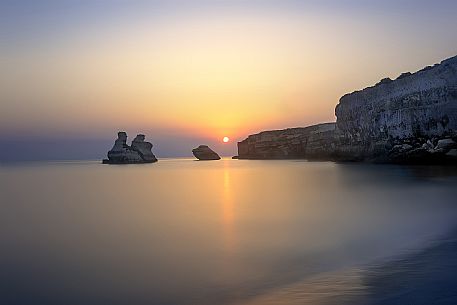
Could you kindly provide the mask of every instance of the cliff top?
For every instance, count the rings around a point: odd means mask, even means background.
[[[337,127],[335,122],[329,122],[327,123],[323,123],[309,126],[305,127],[300,127],[290,128],[279,130],[275,130],[263,131],[259,133],[248,136],[246,140],[258,138],[263,137],[272,137],[292,135],[299,134],[299,135],[323,132],[333,130]]]
[[[372,86],[343,95],[340,99],[340,104],[344,103],[348,100],[363,100],[368,96],[381,96],[385,97],[405,94],[411,91],[420,91],[451,84],[452,85],[457,85],[457,55],[432,66],[428,66],[414,73],[408,72],[404,72],[393,81],[389,78],[385,78],[373,86]]]

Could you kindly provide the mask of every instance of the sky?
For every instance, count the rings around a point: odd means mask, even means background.
[[[387,0],[382,1],[354,0],[289,1],[285,0],[215,1],[11,1],[0,0],[0,160],[29,159],[101,159],[111,147],[118,131],[127,131],[131,140],[138,133],[143,133],[154,145],[153,151],[160,157],[191,156],[191,149],[201,144],[208,144],[225,156],[236,155],[236,142],[263,130],[303,126],[335,120],[334,109],[341,95],[372,85],[385,77],[395,78],[404,71],[415,71],[457,54],[457,1]],[[225,135],[231,139],[227,144],[221,141]]]

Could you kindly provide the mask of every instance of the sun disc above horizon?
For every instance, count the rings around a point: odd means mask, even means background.
[[[230,138],[226,136],[225,137],[224,136],[222,140],[224,143],[228,143],[230,140]]]

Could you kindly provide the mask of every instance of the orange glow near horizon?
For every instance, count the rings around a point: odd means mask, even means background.
[[[334,110],[339,98],[346,93],[371,85],[386,76],[394,77],[405,71],[413,71],[451,55],[435,47],[449,45],[446,35],[430,35],[428,45],[434,48],[428,52],[415,52],[418,45],[423,46],[423,34],[400,33],[396,23],[386,25],[385,19],[374,16],[355,18],[336,12],[329,14],[320,11],[263,9],[255,10],[213,6],[196,10],[175,8],[162,15],[161,10],[144,10],[135,15],[122,15],[118,19],[101,16],[93,23],[85,21],[68,27],[51,27],[55,32],[47,33],[47,27],[36,32],[34,38],[9,44],[1,53],[2,71],[8,71],[0,75],[1,108],[0,129],[7,134],[46,134],[73,135],[81,137],[106,137],[120,130],[132,130],[145,133],[150,137],[201,139],[221,143],[220,139],[229,134],[231,143],[263,130],[303,126],[335,120]]]
[[[9,129],[21,122],[20,128],[45,130],[76,131],[86,135],[89,130],[112,132],[119,129],[179,131],[181,135],[220,138],[229,132],[233,138],[241,138],[261,129],[304,125],[321,120],[322,115],[315,112],[327,113],[328,119],[333,116],[333,105],[325,112],[315,105],[309,105],[307,101],[316,101],[314,93],[305,91],[307,86],[312,86],[319,74],[310,72],[318,69],[309,65],[312,61],[306,57],[306,40],[297,39],[301,34],[296,20],[290,21],[286,15],[279,23],[272,22],[272,15],[254,16],[236,13],[221,13],[220,18],[202,18],[197,14],[177,15],[175,21],[165,20],[128,22],[117,35],[107,35],[114,25],[105,25],[92,32],[82,28],[77,30],[70,41],[57,41],[48,48],[6,55],[12,60],[6,61],[6,70],[11,71],[0,86],[6,105],[2,106],[5,119],[0,121],[0,128]],[[17,107],[18,101],[27,101],[27,107]],[[28,90],[17,90],[18,83]]]

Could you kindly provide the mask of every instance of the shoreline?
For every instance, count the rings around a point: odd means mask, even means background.
[[[396,255],[366,264],[318,274],[305,279],[270,291],[246,301],[235,303],[241,305],[353,305],[403,305],[407,304],[422,305],[452,305],[457,303],[457,292],[455,288],[457,284],[457,258],[455,254],[457,250],[457,228],[448,233],[429,241],[422,247],[408,250]]]

